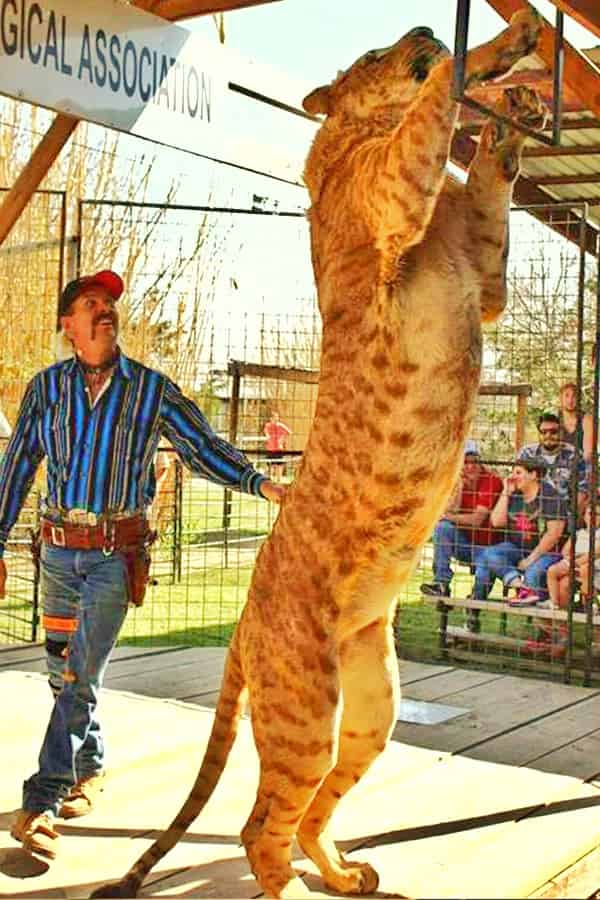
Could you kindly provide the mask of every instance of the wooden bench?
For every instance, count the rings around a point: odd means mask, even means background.
[[[524,607],[510,606],[506,600],[487,600],[481,601],[468,598],[458,598],[422,595],[426,605],[433,606],[440,612],[439,641],[442,651],[448,648],[448,639],[452,637],[476,644],[493,644],[519,650],[528,642],[523,640],[506,636],[507,616],[524,616],[530,619],[549,620],[553,622],[567,622],[568,612],[562,609],[546,609],[533,606]],[[448,625],[449,612],[458,608],[469,611],[482,610],[500,614],[500,635],[482,632],[473,632],[465,628]],[[573,622],[583,624],[587,623],[587,612],[573,611],[572,616]],[[600,628],[600,611],[595,611],[592,617],[592,625]]]

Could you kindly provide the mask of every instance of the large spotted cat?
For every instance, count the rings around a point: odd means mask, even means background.
[[[119,882],[102,889],[95,896],[133,896],[150,868],[173,846],[202,809],[218,781],[234,739],[246,688],[260,767],[259,791],[242,836],[250,864],[266,896],[299,897],[307,892],[290,863],[294,837],[334,891],[365,894],[375,891],[379,877],[369,864],[345,860],[325,830],[334,808],[383,750],[395,720],[399,678],[391,631],[396,596],[455,483],[480,378],[481,320],[493,320],[504,309],[507,213],[524,137],[512,127],[492,120],[485,126],[465,186],[449,179],[445,168],[458,107],[450,97],[454,61],[428,28],[417,28],[387,49],[367,53],[330,85],[306,97],[305,109],[326,117],[310,151],[305,175],[311,198],[312,253],[323,325],[321,372],[316,412],[298,479],[289,490],[272,533],[259,554],[245,608],[231,644],[214,725],[200,772],[187,800],[170,827]],[[535,47],[539,28],[537,13],[529,9],[515,15],[506,31],[467,55],[466,79],[468,86],[501,74]],[[535,127],[542,127],[545,113],[535,94],[524,88],[506,91],[500,110]]]

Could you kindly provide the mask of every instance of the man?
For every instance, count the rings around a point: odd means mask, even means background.
[[[578,438],[577,431],[578,418],[577,413],[577,385],[573,382],[566,382],[561,387],[559,393],[559,423],[560,427],[559,438],[561,442],[575,446]],[[587,461],[591,458],[593,441],[592,426],[592,417],[590,413],[581,413],[581,427],[580,446],[583,453],[584,460]]]
[[[124,289],[120,275],[107,270],[68,283],[59,301],[59,327],[72,346],[74,355],[37,374],[28,386],[0,472],[0,557],[41,459],[47,456],[47,494],[41,525],[41,584],[50,682],[56,698],[39,757],[39,770],[23,784],[23,807],[18,813],[10,833],[29,851],[54,859],[58,848],[54,816],[72,817],[89,812],[102,785],[104,747],[95,709],[106,666],[124,620],[129,601],[140,604],[147,577],[149,533],[145,513],[153,477],[151,467],[161,435],[167,439],[187,466],[213,482],[279,502],[285,490],[254,470],[242,454],[213,433],[199,409],[167,377],[123,355],[117,343],[118,323],[116,304]],[[0,596],[5,596],[6,566],[0,558]]]
[[[581,456],[576,464],[576,451],[574,446],[561,441],[560,436],[560,421],[558,416],[548,411],[539,416],[538,423],[539,443],[524,446],[518,454],[517,462],[536,461],[543,464],[546,472],[545,479],[551,483],[561,497],[568,500],[571,495],[570,486],[573,471],[576,465],[576,476],[577,492],[576,497],[577,509],[581,516],[587,497],[588,491],[587,487],[585,462]]]
[[[278,474],[280,476],[283,470],[283,459],[281,454],[287,447],[287,440],[292,431],[289,427],[279,420],[279,413],[273,410],[270,420],[264,425],[264,433],[266,437],[266,450],[269,461],[269,473],[274,475]]]
[[[489,516],[502,490],[502,482],[499,476],[481,463],[479,449],[475,441],[467,439],[464,450],[464,462],[460,482],[447,510],[435,529],[433,536],[434,553],[433,564],[434,582],[421,585],[421,593],[430,596],[450,596],[450,584],[453,574],[450,564],[452,558],[469,565],[474,565],[484,548],[501,539],[502,535],[494,531],[489,524]]]

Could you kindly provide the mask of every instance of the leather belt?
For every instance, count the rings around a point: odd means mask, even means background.
[[[63,520],[59,522],[44,518],[41,519],[40,536],[43,542],[52,546],[78,550],[102,549],[105,554],[109,555],[116,550],[141,544],[146,537],[149,529],[147,519],[143,516],[138,515],[127,518],[111,520],[107,519],[97,525],[77,525]]]

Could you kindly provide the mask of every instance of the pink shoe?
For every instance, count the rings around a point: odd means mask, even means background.
[[[534,589],[524,586],[519,589],[517,596],[508,601],[509,606],[520,607],[533,606],[537,604],[541,599],[539,595]]]

